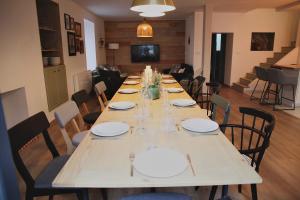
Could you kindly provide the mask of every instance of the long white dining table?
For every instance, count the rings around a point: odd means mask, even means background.
[[[122,111],[112,110],[108,108],[101,114],[95,124],[99,124],[107,121],[120,121],[128,123],[133,129],[125,134],[114,138],[95,138],[91,133],[87,135],[74,152],[53,182],[53,187],[74,188],[129,188],[152,187],[172,187],[195,186],[229,185],[244,184],[252,184],[261,183],[262,179],[219,129],[213,134],[201,134],[196,136],[181,128],[172,133],[165,132],[163,128],[165,119],[163,104],[165,105],[162,98],[150,101],[149,110],[149,115],[145,122],[148,131],[142,132],[137,130],[138,123],[137,112],[138,108]],[[131,177],[131,166],[130,153],[137,154],[142,151],[146,150],[149,146],[164,147],[174,149],[190,156],[195,175],[194,175],[190,166],[182,173],[176,176],[168,178],[153,178],[145,176],[134,170],[134,175]],[[176,124],[180,123],[183,119],[192,118],[208,118],[206,112],[198,106],[182,108],[171,106],[171,115],[167,116]],[[125,101],[131,101],[136,103],[140,106],[142,96],[140,92],[133,94],[124,94],[116,93],[110,102]],[[180,93],[173,93],[168,94],[168,101],[178,98],[192,98],[185,92]],[[173,84],[162,84],[163,88],[174,87],[181,88],[180,84],[176,82]],[[120,89],[131,88],[141,89],[141,85],[125,85],[123,84]]]

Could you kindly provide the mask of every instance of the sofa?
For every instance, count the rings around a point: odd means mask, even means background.
[[[179,82],[184,79],[192,80],[194,76],[194,71],[193,66],[187,64],[181,63],[183,64],[175,65],[168,69],[163,70],[163,73],[166,74],[170,74]]]

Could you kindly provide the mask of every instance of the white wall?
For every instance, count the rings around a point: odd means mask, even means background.
[[[275,32],[274,52],[280,52],[282,46],[290,46],[290,42],[296,40],[297,25],[300,14],[284,12],[277,12],[272,9],[259,9],[244,13],[213,13],[212,32],[234,33],[231,78],[230,83],[237,82],[240,77],[244,77],[247,72],[251,72],[254,66],[266,61],[266,57],[273,57],[273,51],[250,51],[251,41],[251,32]]]
[[[47,111],[47,101],[44,80],[42,59],[39,35],[37,16],[35,0],[1,0],[0,7],[0,21],[1,27],[0,36],[1,40],[0,51],[0,89],[2,93],[23,87],[25,88],[26,98],[28,105],[29,116],[42,110]]]
[[[202,67],[202,53],[203,47],[202,49],[203,41],[203,13],[202,11],[198,11],[186,18],[186,31],[185,35],[186,39],[185,46],[185,63],[192,65],[194,67],[195,75],[195,76],[200,75]],[[188,44],[188,38],[190,38],[190,44]]]
[[[45,85],[44,82],[43,68],[38,25],[35,0],[0,0],[0,21],[1,27],[0,36],[1,40],[0,51],[0,89],[1,93],[24,87],[28,106],[28,110],[29,116],[40,111],[45,111],[48,115],[48,110]],[[86,69],[85,64],[85,54],[80,54],[73,57],[68,57],[67,38],[67,33],[64,29],[64,18],[63,14],[67,13],[73,16],[75,20],[81,23],[83,29],[83,17],[95,22],[96,26],[96,43],[100,37],[104,37],[104,29],[103,20],[85,10],[70,0],[59,0],[60,5],[62,37],[63,46],[64,60],[67,70],[68,86],[69,96],[73,91],[73,74]],[[98,63],[105,63],[105,49],[99,49],[97,43],[97,59]]]
[[[86,66],[86,58],[85,54],[79,54],[78,52],[76,56],[69,56],[68,54],[67,31],[64,27],[64,13],[71,15],[75,21],[81,23],[82,33],[82,39],[84,39],[84,19],[88,19],[90,21],[95,23],[96,48],[97,62],[99,64],[106,63],[105,48],[99,48],[98,42],[101,36],[103,39],[105,35],[104,30],[104,24],[103,20],[95,15],[84,9],[82,7],[70,0],[59,0],[60,12],[61,25],[63,50],[64,58],[64,63],[66,67],[67,76],[68,92],[70,97],[74,92],[74,75],[87,69]]]

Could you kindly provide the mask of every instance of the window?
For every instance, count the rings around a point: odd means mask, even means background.
[[[84,24],[85,42],[85,46],[87,70],[94,70],[97,66],[96,56],[96,52],[95,33],[95,27],[94,23],[86,19],[84,19]]]
[[[221,51],[221,34],[216,34],[216,51]]]

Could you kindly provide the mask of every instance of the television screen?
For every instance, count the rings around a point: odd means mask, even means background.
[[[131,61],[134,62],[158,62],[160,59],[160,49],[159,45],[148,44],[146,45],[132,45],[131,48]]]

